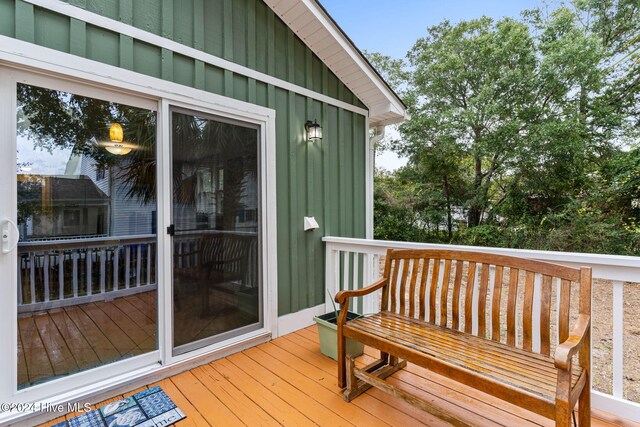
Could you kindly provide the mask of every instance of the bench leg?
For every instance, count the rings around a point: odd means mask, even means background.
[[[579,427],[590,427],[591,423],[591,399],[590,386],[589,388],[590,380],[588,373],[587,375],[587,379],[579,397],[578,416],[578,423]]]
[[[570,427],[572,422],[572,415],[573,409],[570,404],[571,398],[570,394],[571,386],[571,375],[568,371],[558,370],[558,377],[555,404],[555,417],[556,427]]]
[[[342,390],[346,385],[346,373],[347,369],[346,350],[346,341],[343,335],[338,331],[337,355],[338,369],[338,385]]]
[[[344,393],[344,400],[349,402],[373,386],[357,379],[356,375],[355,360],[353,356],[346,357],[346,389]],[[376,378],[384,379],[406,366],[407,361],[400,361],[396,356],[391,356],[389,363],[383,359],[377,360],[357,371],[373,374]]]

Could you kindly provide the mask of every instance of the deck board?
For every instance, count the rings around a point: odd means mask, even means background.
[[[396,398],[375,390],[370,390],[350,403],[343,402],[336,380],[336,362],[320,354],[315,328],[308,328],[149,385],[159,385],[188,417],[176,425],[182,427],[261,425],[310,426],[314,425],[411,426],[427,425],[438,426],[446,424]],[[390,380],[405,387],[416,387],[420,395],[428,400],[438,398],[437,403],[444,406],[457,417],[486,426],[514,425],[523,426],[553,426],[552,421],[496,399],[410,364],[407,368],[393,375]],[[614,415],[599,413],[592,418],[592,427],[639,426],[635,423],[616,421]],[[359,359],[359,363],[366,363],[376,355],[373,349],[366,348],[365,355]],[[93,406],[98,407],[123,396],[116,396]],[[45,425],[52,425],[60,417]],[[67,420],[76,414],[67,414]],[[140,389],[124,394],[131,395]]]

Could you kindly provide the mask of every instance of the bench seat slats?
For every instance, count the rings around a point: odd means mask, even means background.
[[[345,336],[356,338],[361,336],[358,332],[376,336],[379,340],[386,341],[391,347],[397,344],[420,352],[438,361],[449,363],[467,371],[470,376],[482,376],[493,381],[523,389],[550,402],[554,402],[557,377],[557,372],[551,358],[518,349],[496,342],[433,325],[429,323],[388,312],[384,312],[350,321],[344,327]],[[582,371],[579,366],[574,366],[572,384],[576,384]]]

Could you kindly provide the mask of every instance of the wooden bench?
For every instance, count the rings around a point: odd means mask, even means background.
[[[334,299],[342,306],[338,321],[338,378],[340,387],[346,387],[344,398],[349,401],[374,385],[456,425],[473,425],[456,419],[451,415],[385,380],[388,376],[405,366],[407,361],[554,420],[558,426],[569,426],[574,406],[579,402],[578,418],[580,427],[590,425],[590,342],[591,268],[579,269],[514,257],[475,252],[438,250],[388,250],[382,279],[364,289],[339,292]],[[378,290],[382,291],[380,313],[346,321],[350,298],[363,296]],[[356,368],[353,358],[345,355],[345,338],[352,338],[380,351],[380,359],[361,369]],[[579,352],[577,363],[572,358]]]

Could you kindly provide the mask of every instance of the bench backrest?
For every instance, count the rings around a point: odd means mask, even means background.
[[[591,268],[578,269],[534,260],[477,252],[438,250],[389,250],[387,253],[384,275],[389,281],[382,291],[381,309],[421,319],[439,325],[548,355],[558,342],[564,342],[570,334],[570,318],[578,314],[591,314]],[[540,343],[539,349],[532,346],[537,338]]]

